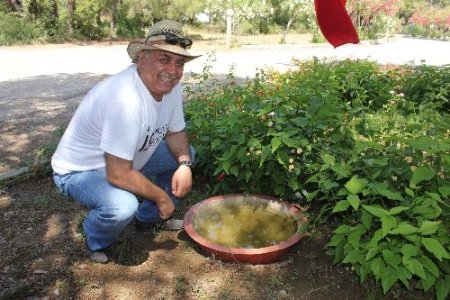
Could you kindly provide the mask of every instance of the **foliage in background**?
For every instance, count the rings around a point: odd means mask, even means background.
[[[400,1],[395,0],[351,0],[346,4],[351,18],[356,27],[359,34],[362,39],[376,39],[382,37],[388,37],[392,36],[399,31],[398,25],[400,23],[396,15],[399,10]]]
[[[16,14],[0,12],[0,45],[28,44],[38,39],[43,38],[44,32],[38,28],[29,23],[20,16]]]
[[[141,37],[154,22],[166,18],[174,19],[190,26],[199,28],[205,25],[216,28],[225,33],[226,28],[226,10],[234,9],[233,28],[234,34],[253,34],[282,33],[286,35],[291,29],[300,32],[307,31],[313,35],[312,42],[325,42],[316,24],[313,0],[230,0],[224,1],[202,0],[122,0],[70,0],[66,1],[58,0],[47,1],[43,0],[7,0],[0,3],[0,13],[5,14],[0,23],[0,44],[5,45],[38,42],[55,42],[74,39],[85,40],[94,40]],[[391,36],[401,31],[412,35],[436,38],[447,38],[450,32],[449,15],[450,1],[446,0],[435,1],[429,0],[414,1],[410,0],[395,1],[391,0],[348,0],[347,9],[362,39],[374,39]],[[210,19],[206,23],[199,18],[200,14]]]
[[[427,291],[432,290],[438,299],[444,299],[449,292],[450,272],[449,202],[450,190],[450,119],[448,102],[450,95],[450,67],[405,66],[397,67],[382,67],[374,62],[364,60],[331,62],[315,60],[298,62],[295,70],[282,74],[261,72],[256,79],[246,85],[236,85],[231,76],[222,84],[216,83],[206,90],[190,91],[192,99],[186,105],[190,136],[198,152],[197,174],[202,177],[203,183],[213,194],[235,192],[270,194],[294,202],[315,207],[317,211],[311,218],[310,229],[333,216],[339,226],[335,231],[326,251],[341,263],[350,264],[363,281],[370,277],[380,282],[385,293],[395,284]],[[207,79],[207,68],[201,79]]]

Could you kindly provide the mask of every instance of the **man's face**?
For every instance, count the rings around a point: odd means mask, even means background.
[[[169,52],[161,51],[141,51],[138,55],[137,66],[139,74],[144,84],[150,92],[154,99],[158,101],[162,100],[163,95],[169,93],[182,77],[183,75],[184,65],[186,61],[184,57]]]

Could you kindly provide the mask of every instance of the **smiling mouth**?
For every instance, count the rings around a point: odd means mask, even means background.
[[[162,81],[167,82],[171,82],[176,80],[178,78],[174,75],[172,75],[165,73],[167,74],[161,74],[159,77]]]

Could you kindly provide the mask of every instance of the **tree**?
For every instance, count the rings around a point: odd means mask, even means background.
[[[281,7],[286,10],[289,17],[284,32],[283,30],[282,42],[284,42],[287,34],[293,22],[300,17],[301,14],[304,14],[308,18],[310,22],[314,22],[315,24],[315,19],[314,4],[313,0],[289,0],[280,2]]]
[[[73,35],[74,31],[74,15],[76,7],[76,0],[68,0],[67,3],[67,28],[69,35]]]
[[[11,11],[19,12],[23,12],[22,0],[8,0],[6,1],[5,1],[8,7]]]

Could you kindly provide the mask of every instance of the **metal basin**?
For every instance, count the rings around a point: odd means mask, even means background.
[[[306,217],[302,213],[299,207],[270,196],[256,195],[228,194],[209,198],[195,204],[187,211],[184,217],[184,228],[186,232],[208,255],[212,255],[224,261],[257,264],[266,264],[276,262],[282,259],[303,236],[299,232],[299,227],[307,221]],[[211,215],[220,211],[225,215],[219,218],[228,217],[239,205],[246,206],[253,205],[256,207],[254,211],[270,211],[279,215],[274,218],[286,220],[295,227],[293,232],[289,231],[288,236],[284,239],[276,242],[271,241],[269,245],[258,246],[256,247],[246,245],[242,246],[237,246],[232,243],[228,244],[211,239],[211,235],[218,235],[210,230],[201,230],[199,224],[202,224],[206,215]],[[230,233],[231,237],[239,235],[241,229],[237,227],[242,221],[238,221],[224,225],[233,228],[220,228],[219,235],[223,235],[224,232]],[[259,229],[264,230],[264,226],[270,226],[268,222],[260,221],[259,223],[248,226],[244,225],[242,230],[249,230],[248,227],[256,227],[256,232],[250,233],[253,235],[266,235],[265,231],[261,234],[257,233]],[[253,216],[248,213],[243,218],[247,219]],[[227,211],[232,205],[232,209]],[[216,223],[215,228],[219,227]]]

